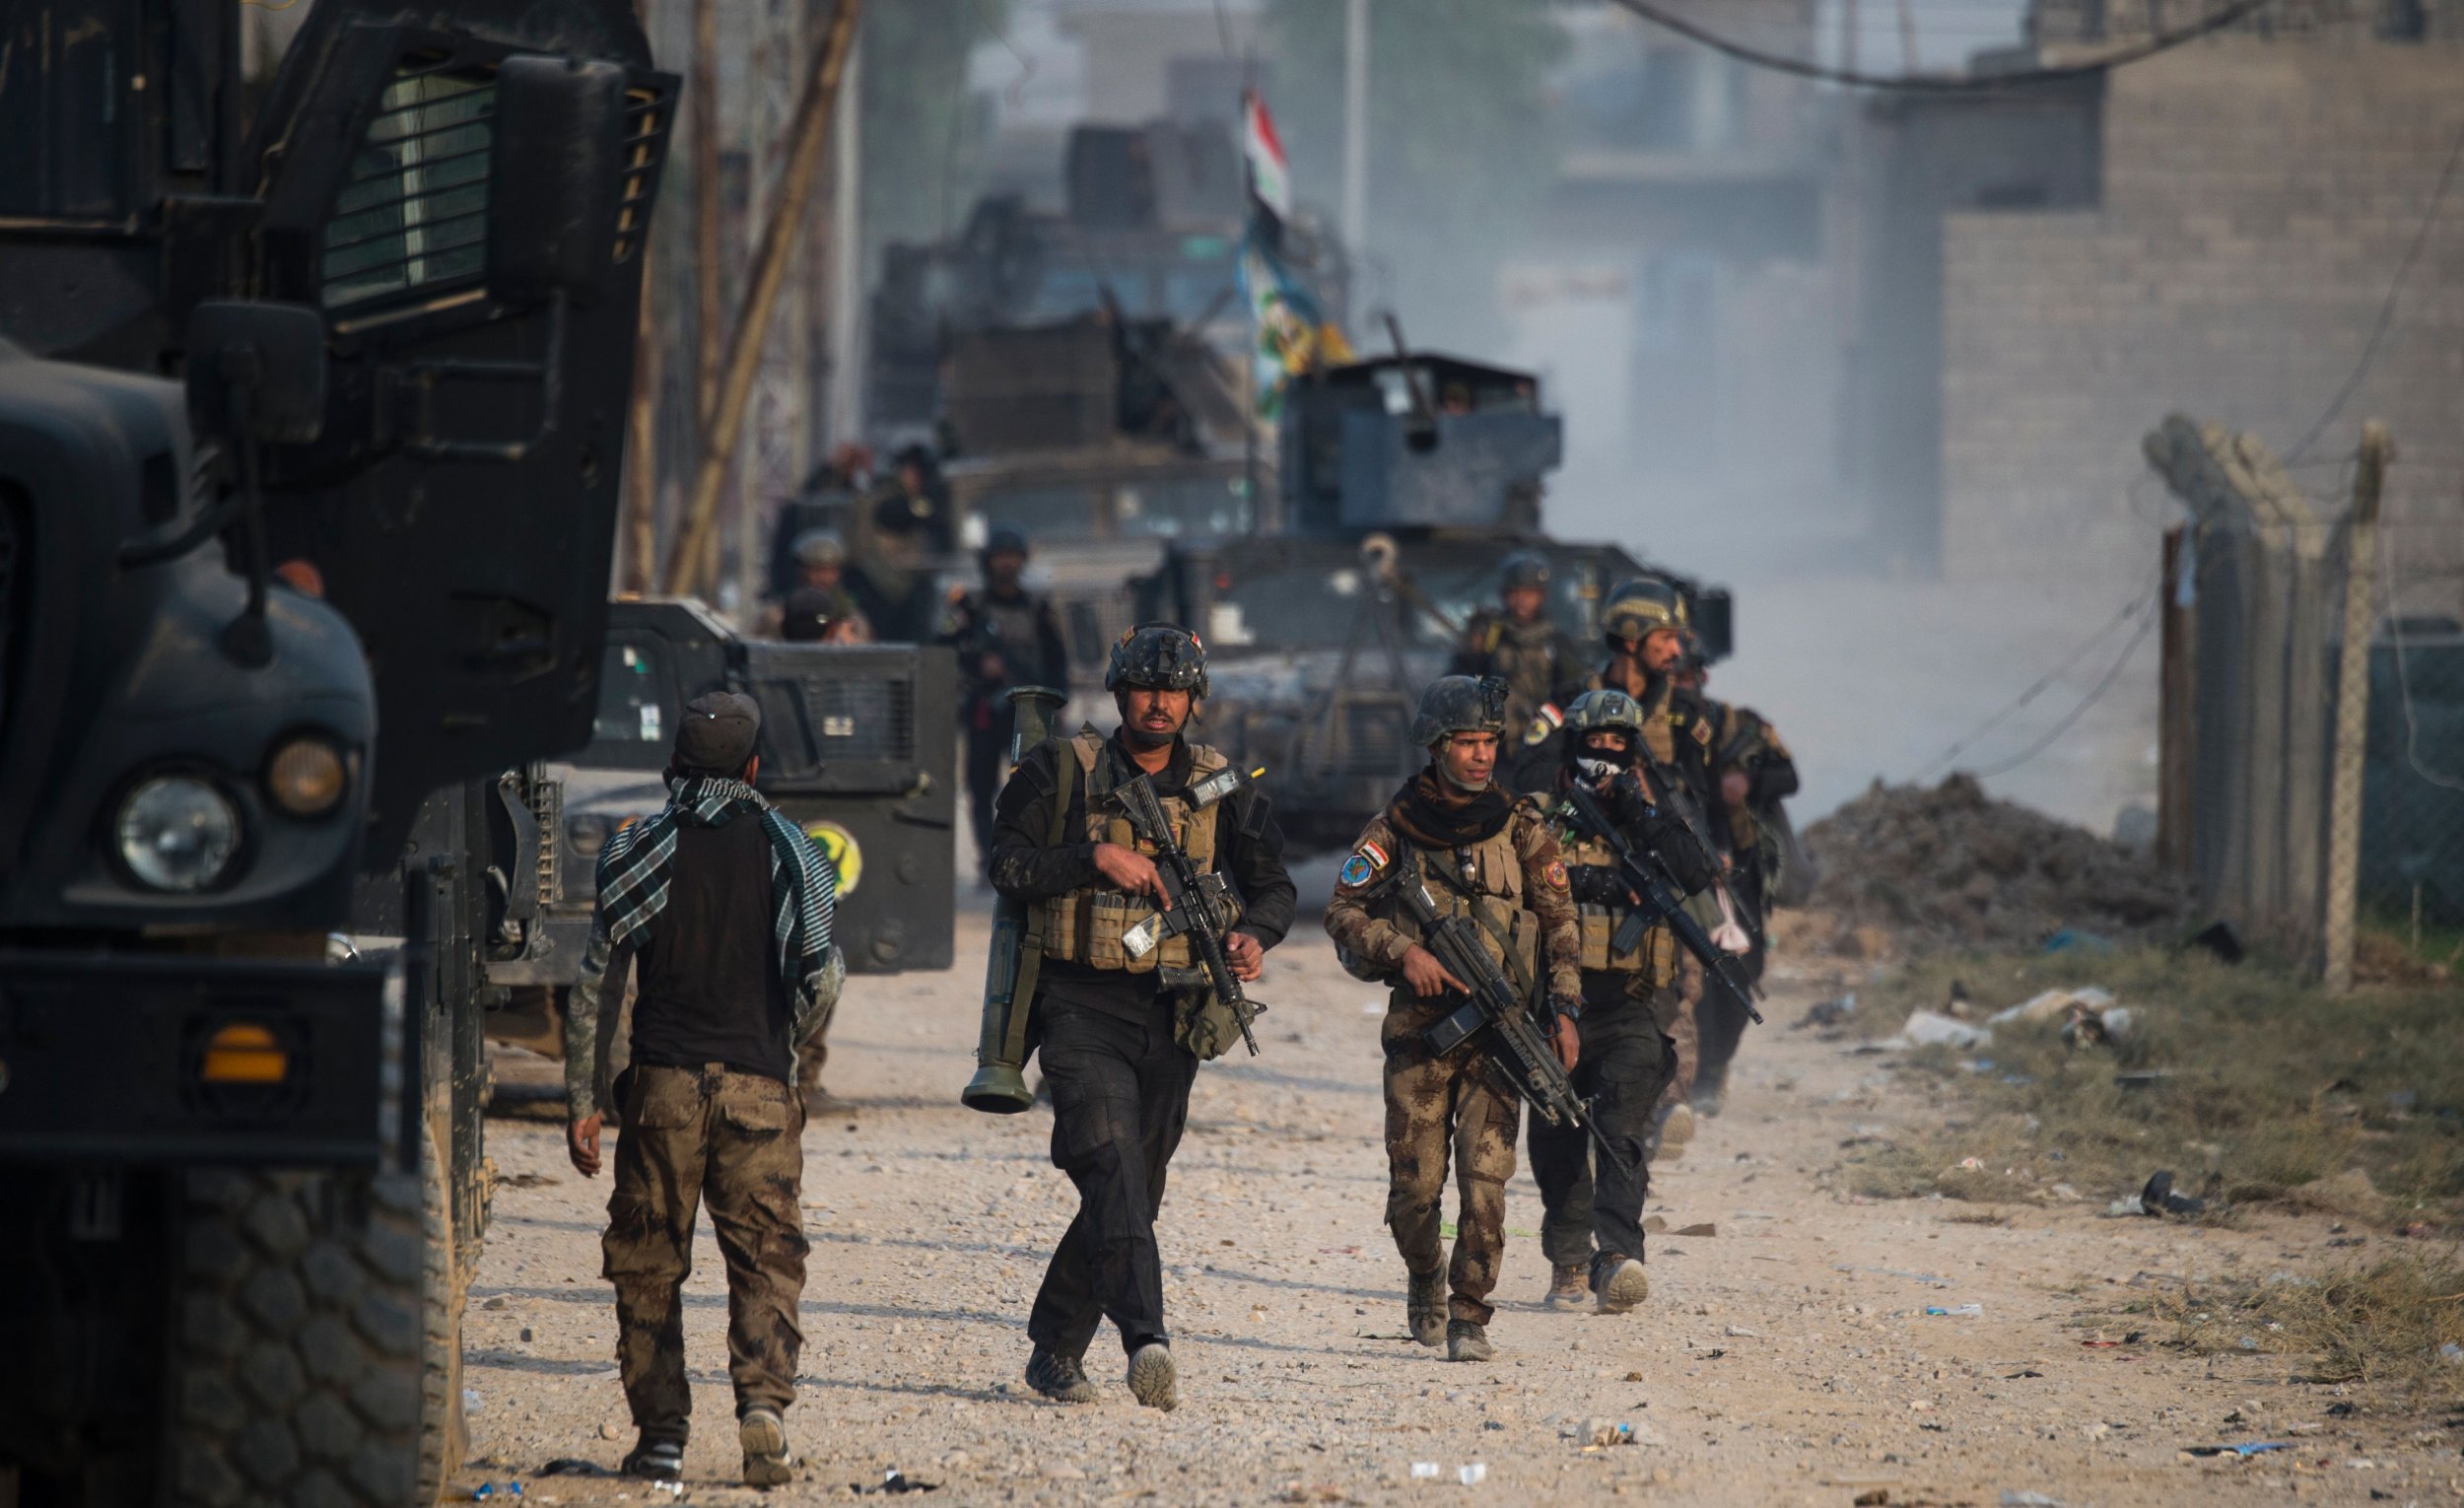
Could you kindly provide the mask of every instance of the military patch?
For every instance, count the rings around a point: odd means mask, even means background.
[[[1532,723],[1525,736],[1526,746],[1537,746],[1544,742],[1563,722],[1563,713],[1552,703],[1544,703],[1536,712]]]
[[[1382,870],[1390,861],[1390,857],[1383,848],[1373,842],[1363,841],[1358,852],[1358,857],[1366,857],[1375,869]]]
[[[1692,732],[1698,743],[1708,748],[1714,739],[1708,720],[1697,719],[1692,723]]]
[[[1555,889],[1564,890],[1569,889],[1569,880],[1566,866],[1561,859],[1551,859],[1544,870],[1544,876],[1548,884]]]
[[[1366,884],[1374,875],[1376,869],[1364,855],[1357,853],[1346,857],[1338,872],[1339,883],[1346,887],[1356,887]]]

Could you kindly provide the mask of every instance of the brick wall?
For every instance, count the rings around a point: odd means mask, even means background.
[[[1943,568],[1961,578],[2078,573],[2122,585],[2155,566],[2157,533],[2172,508],[2139,455],[2140,437],[2170,410],[2256,432],[2284,453],[2307,432],[2352,372],[2464,122],[2464,45],[2226,39],[2194,45],[2116,72],[2105,103],[2102,199],[2092,212],[1949,215],[1943,225]],[[2457,611],[2464,565],[2464,173],[2458,174],[2366,378],[2309,454],[2313,461],[2350,455],[2363,417],[2387,419],[2399,440],[2387,504],[2405,577],[2435,606]],[[2322,500],[2337,495],[2341,472],[2331,464],[2295,473]]]

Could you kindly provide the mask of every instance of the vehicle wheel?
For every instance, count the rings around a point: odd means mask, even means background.
[[[445,1172],[430,1137],[419,1173],[318,1174],[218,1170],[188,1174],[182,1200],[171,1391],[171,1502],[185,1508],[230,1508],[278,1502],[304,1508],[390,1508],[434,1505],[464,1452],[458,1317]]]

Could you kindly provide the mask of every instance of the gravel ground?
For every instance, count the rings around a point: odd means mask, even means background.
[[[2304,1269],[2329,1261],[2325,1221],[2263,1220],[2234,1231],[2101,1217],[2110,1190],[1990,1226],[1959,1202],[1865,1202],[1834,1192],[1827,1177],[1842,1142],[1944,1112],[1893,1092],[1882,1061],[1773,1025],[1750,1036],[1726,1113],[1655,1176],[1652,1208],[1670,1230],[1651,1249],[1652,1300],[1622,1318],[1546,1312],[1538,1195],[1525,1172],[1508,1189],[1510,1243],[1489,1365],[1452,1365],[1402,1338],[1403,1272],[1385,1228],[1375,990],[1342,976],[1312,920],[1269,962],[1265,1055],[1202,1069],[1160,1230],[1183,1405],[1167,1416],[1134,1405],[1108,1327],[1089,1356],[1104,1402],[1061,1408],[1023,1388],[1025,1310],[1074,1199],[1048,1159],[1049,1115],[990,1118],[958,1106],[977,1031],[977,971],[853,982],[835,1033],[831,1082],[860,1113],[807,1128],[804,1199],[813,1251],[803,1305],[802,1392],[787,1421],[805,1476],[769,1495],[740,1488],[724,1364],[724,1273],[704,1221],[687,1297],[698,1436],[687,1455],[689,1502],[818,1501],[902,1471],[949,1502],[1585,1502],[1622,1496],[1685,1503],[1912,1504],[2454,1501],[2464,1493],[2453,1434],[2414,1432],[2434,1419],[2328,1415],[2342,1390],[2289,1382],[2281,1357],[2199,1358],[2145,1342],[2083,1346],[2132,1335],[2118,1306],[2188,1275]],[[500,1120],[488,1131],[502,1185],[465,1330],[474,1458],[460,1485],[520,1478],[532,1503],[672,1502],[639,1482],[536,1474],[554,1457],[613,1467],[632,1437],[612,1360],[615,1323],[595,1245],[608,1184],[572,1173],[557,1126]],[[2282,1440],[2296,1448],[2233,1465],[2179,1457],[2181,1446]],[[1779,979],[1769,1016],[1795,1020],[1819,982]],[[960,919],[959,958],[981,960],[988,927],[981,905]],[[1635,1443],[1585,1449],[1587,1421],[1630,1425]],[[1982,1317],[1926,1315],[1974,1303]]]

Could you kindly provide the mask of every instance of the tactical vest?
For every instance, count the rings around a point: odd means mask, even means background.
[[[1547,701],[1558,680],[1554,626],[1544,619],[1521,625],[1501,617],[1490,621],[1483,643],[1488,671],[1506,680],[1509,688],[1507,713],[1509,727],[1518,731],[1525,727],[1539,707]]]
[[[1153,901],[1099,885],[1068,892],[1051,901],[1043,951],[1051,959],[1079,962],[1100,970],[1150,973],[1159,968],[1186,970],[1198,966],[1187,935],[1171,936],[1141,958],[1129,954],[1123,934],[1157,913]],[[1138,840],[1127,819],[1105,808],[1104,798],[1113,787],[1113,762],[1103,756],[1108,739],[1088,727],[1067,740],[1085,790],[1086,841],[1114,843],[1153,858],[1158,850]],[[1214,863],[1220,803],[1198,812],[1179,794],[1159,797],[1175,840],[1198,873],[1210,872]],[[1227,768],[1228,760],[1210,747],[1191,743],[1188,784],[1194,785]],[[1056,798],[1066,802],[1065,788]]]
[[[1011,659],[1010,673],[1013,679],[1024,679],[1034,665],[1015,662],[1017,655],[1033,656],[1041,653],[1036,598],[1023,594],[1013,601],[996,598],[987,592],[978,592],[969,599],[968,605],[973,614],[991,627]]]
[[[1540,921],[1526,903],[1526,878],[1511,837],[1515,823],[1510,821],[1488,839],[1453,850],[1415,849],[1424,883],[1437,908],[1446,914],[1471,917],[1485,948],[1519,987],[1538,980]],[[1417,923],[1398,906],[1389,912],[1389,921],[1403,937],[1416,944],[1422,936]]]
[[[1675,978],[1677,965],[1675,939],[1665,923],[1651,925],[1631,950],[1613,951],[1611,945],[1614,934],[1632,913],[1632,907],[1580,903],[1580,968],[1586,973],[1608,972],[1642,975],[1653,989],[1665,986]],[[1614,869],[1617,857],[1605,841],[1560,831],[1559,838],[1564,860],[1569,868],[1594,867]]]

